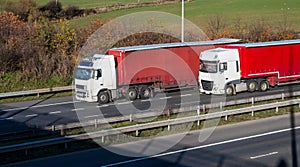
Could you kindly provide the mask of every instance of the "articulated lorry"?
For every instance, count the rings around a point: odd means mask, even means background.
[[[267,42],[236,44],[231,44],[223,46],[219,48],[203,51],[200,56],[201,64],[200,62],[199,86],[200,92],[208,94],[221,94],[232,95],[238,92],[247,91],[251,92],[258,91],[265,91],[274,86],[282,84],[290,84],[300,82],[300,39],[288,40]]]
[[[168,89],[176,88],[184,86],[191,87],[198,87],[199,68],[200,64],[199,56],[202,51],[227,44],[241,42],[237,39],[218,39],[220,40],[192,42],[160,44],[113,48],[108,51],[107,55],[96,54],[90,57],[84,58],[77,68],[77,71],[75,79],[75,93],[76,99],[83,101],[94,102],[98,101],[101,105],[122,97],[126,97],[130,100],[134,100],[138,98],[144,99],[152,96],[154,91],[164,91]]]

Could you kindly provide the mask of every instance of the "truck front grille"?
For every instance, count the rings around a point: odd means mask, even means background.
[[[79,89],[84,90],[85,89],[84,85],[80,85],[76,84],[76,89]]]
[[[213,81],[211,81],[201,80],[202,87],[203,89],[208,91],[212,91],[213,87]]]

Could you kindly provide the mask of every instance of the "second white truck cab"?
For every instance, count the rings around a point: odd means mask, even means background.
[[[243,86],[240,88],[233,89],[232,84],[236,85],[240,85],[241,72],[240,74],[239,54],[237,49],[233,49],[217,48],[218,49],[213,49],[202,52],[200,56],[200,71],[199,78],[200,92],[207,94],[225,94],[230,95],[234,94],[236,89],[244,89]]]

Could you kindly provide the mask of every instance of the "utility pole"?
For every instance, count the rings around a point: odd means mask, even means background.
[[[182,0],[182,24],[181,37],[181,42],[184,42],[184,0]]]

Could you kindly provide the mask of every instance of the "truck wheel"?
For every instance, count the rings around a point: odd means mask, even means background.
[[[137,90],[134,88],[129,88],[128,92],[127,96],[128,95],[129,100],[135,100],[137,97]]]
[[[227,96],[232,96],[234,91],[233,87],[231,85],[227,85],[225,89],[225,92]]]
[[[257,82],[255,80],[251,80],[247,83],[248,89],[249,92],[253,92],[256,91],[257,87]]]
[[[98,101],[100,104],[104,104],[108,103],[109,99],[109,96],[107,92],[100,92],[98,95]]]
[[[142,99],[147,99],[151,97],[151,91],[152,93],[151,88],[147,87],[142,87],[141,90],[140,95]]]
[[[268,81],[264,80],[263,79],[260,83],[259,88],[259,90],[263,92],[268,90],[269,86],[269,85]]]

